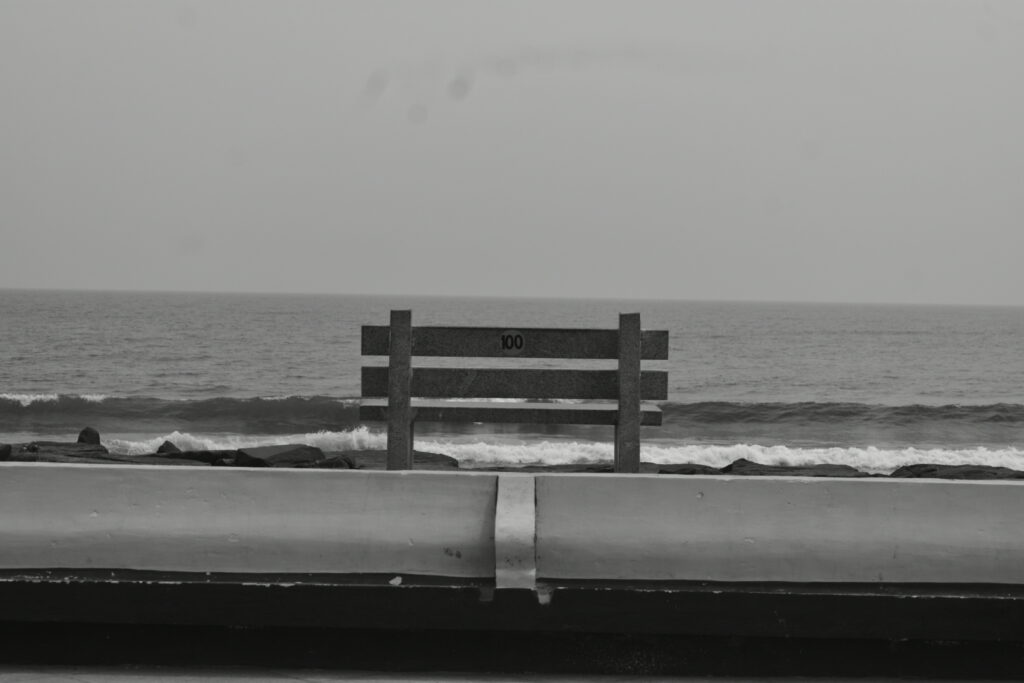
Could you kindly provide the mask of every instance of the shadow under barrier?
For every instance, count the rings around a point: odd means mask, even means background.
[[[549,632],[377,630],[235,627],[14,623],[0,621],[0,666],[88,666],[124,668],[157,667],[172,673],[198,667],[338,670],[380,672],[612,675],[649,676],[757,676],[926,678],[945,679],[1018,679],[1024,675],[1024,645],[1018,642],[841,640],[689,636],[657,634],[609,634]]]

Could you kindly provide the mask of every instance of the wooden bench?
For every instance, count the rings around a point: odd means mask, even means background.
[[[362,326],[362,356],[389,356],[389,366],[362,366],[360,420],[388,422],[388,469],[412,469],[414,421],[614,425],[616,472],[639,472],[640,425],[661,425],[661,408],[642,401],[667,399],[667,372],[641,370],[641,360],[665,360],[668,356],[668,332],[640,330],[640,314],[620,314],[619,329],[573,329],[473,327],[411,327],[411,310],[391,311],[390,326]],[[412,356],[474,358],[617,359],[618,369],[455,368],[412,367]],[[527,399],[527,402],[450,401],[445,399]],[[583,400],[592,402],[556,402],[560,399]]]

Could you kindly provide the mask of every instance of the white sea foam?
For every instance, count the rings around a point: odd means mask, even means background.
[[[371,432],[364,426],[350,431],[334,432],[324,431],[302,434],[262,436],[238,435],[225,435],[207,436],[175,431],[169,434],[149,439],[137,440],[110,439],[103,441],[110,451],[118,454],[137,455],[154,453],[165,441],[169,441],[182,450],[223,450],[289,443],[301,443],[317,447],[324,451],[337,451],[386,448],[387,439],[385,434]]]
[[[17,402],[24,407],[28,407],[34,403],[53,403],[59,401],[62,397],[67,398],[77,398],[88,402],[99,403],[104,401],[109,397],[104,394],[82,394],[78,395],[72,394],[64,395],[56,393],[0,393],[0,399]]]
[[[444,401],[451,403],[464,403],[468,402],[473,403],[481,402],[486,403],[525,403],[527,399],[517,398],[445,398]]]
[[[26,407],[37,402],[54,402],[59,400],[59,395],[55,393],[15,394],[17,393],[1,393],[0,399],[17,402]]]
[[[1024,448],[898,448],[856,447],[802,448],[748,444],[724,445],[694,445],[644,444],[641,449],[641,460],[658,464],[692,463],[720,468],[741,458],[768,465],[797,466],[820,464],[848,465],[867,473],[888,474],[901,466],[923,463],[950,465],[988,465],[1024,470]],[[416,441],[416,450],[447,454],[457,459],[463,467],[588,464],[613,461],[613,446],[606,442],[552,441],[466,442],[423,438]],[[386,448],[386,434],[360,427],[350,431],[264,436],[207,436],[176,432],[155,438],[135,441],[113,439],[105,442],[112,452],[133,455],[152,453],[167,439],[183,450],[219,450],[288,443],[302,443],[318,447],[324,451],[337,451]]]

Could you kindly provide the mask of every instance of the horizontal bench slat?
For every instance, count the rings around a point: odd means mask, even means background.
[[[514,403],[458,402],[413,399],[412,404],[414,418],[420,422],[461,422],[613,425],[617,423],[618,407],[615,403],[588,403],[572,404],[550,403]],[[360,408],[360,420],[382,421],[387,419],[387,399],[363,399]],[[662,424],[662,413],[660,408],[651,404],[641,404],[641,424],[645,426],[657,426]]]
[[[618,359],[618,330],[598,329],[573,329],[423,326],[412,328],[412,355],[442,357],[514,357],[535,358]],[[389,326],[362,326],[361,354],[365,356],[389,355]],[[666,360],[668,356],[668,332],[664,330],[647,330],[641,332],[641,358],[645,360]]]
[[[413,368],[411,396],[426,398],[496,398],[573,399],[618,399],[618,375],[616,370],[489,369],[454,368]],[[362,371],[362,396],[371,398],[388,396],[388,367],[363,366]],[[642,371],[640,379],[640,400],[667,400],[667,371]]]

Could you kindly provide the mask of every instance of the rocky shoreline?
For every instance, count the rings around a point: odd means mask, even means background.
[[[167,440],[153,454],[135,455],[112,454],[101,442],[99,433],[90,426],[80,432],[77,442],[38,441],[20,444],[0,444],[0,461],[90,464],[111,464],[228,467],[264,467],[318,469],[351,469],[384,470],[387,452],[380,450],[360,450],[329,452],[304,444],[287,444],[226,450],[183,451]],[[933,478],[971,480],[1024,479],[1024,472],[1002,467],[978,465],[950,465],[923,463],[900,467],[889,475],[867,473],[845,465],[825,464],[792,466],[770,465],[739,459],[721,468],[689,463],[669,465],[641,462],[641,473],[673,475],[730,475],[755,476]],[[510,466],[471,468],[475,471],[517,472],[612,473],[612,463],[599,464]],[[426,470],[461,470],[457,460],[444,454],[414,451],[414,468]]]

